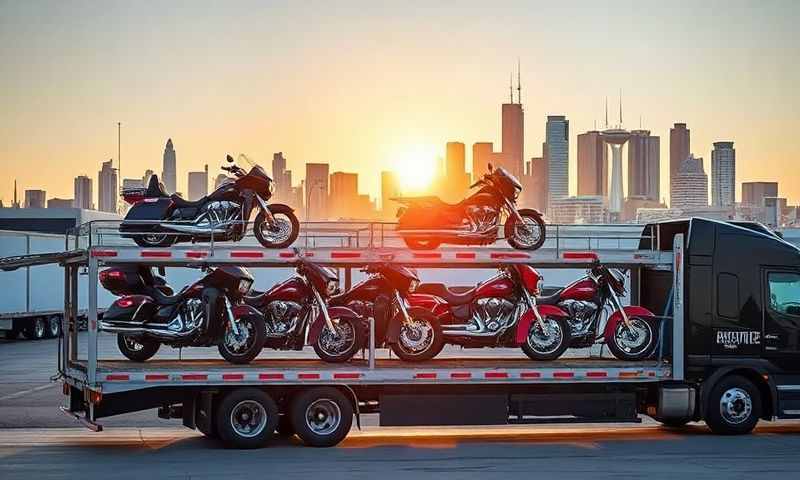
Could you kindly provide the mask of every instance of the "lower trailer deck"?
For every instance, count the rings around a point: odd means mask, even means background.
[[[496,384],[634,383],[670,380],[672,375],[671,365],[662,361],[629,362],[610,359],[580,358],[564,359],[548,362],[535,362],[517,358],[474,358],[470,359],[440,359],[418,364],[411,364],[394,359],[378,359],[372,369],[366,360],[355,360],[345,364],[329,364],[320,360],[276,359],[257,360],[248,365],[234,365],[221,360],[160,360],[137,363],[126,361],[98,361],[96,389],[106,394],[155,387],[263,385],[295,385],[332,384],[355,385]],[[88,370],[86,361],[70,362],[72,369],[84,374]]]

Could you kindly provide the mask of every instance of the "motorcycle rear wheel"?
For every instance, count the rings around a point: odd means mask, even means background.
[[[504,226],[504,234],[509,245],[516,249],[529,250],[536,250],[542,246],[546,238],[546,227],[544,222],[540,215],[535,210],[529,209],[521,209],[517,211],[524,221],[524,225],[520,224],[515,215],[510,216],[507,220]]]
[[[151,339],[139,338],[135,338],[122,334],[117,334],[117,344],[120,351],[125,357],[134,362],[144,362],[154,356],[160,348],[160,342]]]
[[[133,238],[134,242],[139,246],[145,248],[159,248],[168,247],[176,243],[176,237],[166,233],[153,232],[148,234],[136,234]]]

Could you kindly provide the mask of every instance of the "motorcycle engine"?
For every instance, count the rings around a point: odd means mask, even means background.
[[[203,207],[203,220],[197,225],[202,226],[204,224],[210,228],[220,228],[239,221],[241,216],[241,205],[237,203],[229,201],[215,201],[207,204]]]
[[[474,316],[473,321],[478,324],[476,328],[479,332],[481,329],[480,324],[485,325],[485,330],[491,332],[495,332],[509,323],[513,317],[515,306],[510,302],[502,298],[481,298],[474,303]]]
[[[267,336],[280,337],[287,335],[294,329],[298,321],[302,307],[301,305],[295,302],[277,300],[269,303],[266,307],[266,318]]]
[[[497,224],[497,221],[499,212],[497,208],[485,205],[472,205],[466,208],[466,214],[470,224],[472,231],[481,231],[486,230]]]
[[[598,305],[594,302],[569,299],[563,301],[558,304],[569,316],[568,321],[573,335],[583,333],[587,330],[593,316],[598,309]]]
[[[188,300],[183,304],[179,313],[179,318],[183,325],[172,325],[176,323],[174,320],[169,326],[170,330],[185,331],[190,331],[200,326],[202,323],[204,315],[204,308],[202,300],[197,298],[193,298]]]

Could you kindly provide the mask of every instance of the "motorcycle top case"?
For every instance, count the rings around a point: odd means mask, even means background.
[[[173,206],[173,201],[169,198],[148,198],[134,204],[128,212],[125,218],[126,221],[135,220],[162,220],[166,218]],[[135,224],[127,224],[124,220],[121,227],[128,227],[129,230],[136,228]]]
[[[144,295],[130,295],[116,300],[107,310],[103,316],[103,321],[128,321],[144,322],[152,318],[157,309],[157,306],[151,297]]]

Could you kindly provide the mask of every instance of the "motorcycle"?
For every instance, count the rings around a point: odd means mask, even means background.
[[[435,196],[391,198],[404,206],[399,209],[397,230],[410,249],[436,249],[441,243],[464,244],[490,244],[496,241],[502,217],[505,216],[504,233],[506,240],[513,248],[532,250],[540,248],[545,240],[545,226],[541,213],[533,209],[517,209],[516,202],[523,187],[516,178],[501,167],[493,169],[490,163],[488,173],[469,188],[481,187],[478,191],[455,205],[445,203]]]
[[[253,225],[253,231],[260,244],[267,248],[286,248],[295,241],[299,233],[299,222],[291,207],[281,204],[267,204],[273,193],[274,183],[261,166],[253,164],[249,172],[236,165],[229,154],[226,161],[232,165],[221,168],[234,176],[233,181],[223,183],[213,193],[195,201],[188,201],[176,194],[168,194],[156,175],[152,175],[147,188],[123,189],[122,198],[132,206],[120,226],[123,237],[132,238],[136,244],[142,247],[166,247],[182,241],[222,241],[239,241],[245,236],[252,210],[259,209]]]
[[[455,291],[440,283],[420,284],[415,294],[409,295],[409,301],[412,307],[420,307],[430,311],[436,316],[435,325],[425,325],[426,329],[441,330],[444,342],[469,348],[484,347],[520,347],[528,357],[534,360],[552,360],[557,358],[568,348],[571,341],[566,313],[553,305],[537,303],[535,299],[541,288],[540,274],[528,265],[519,264],[501,267],[497,275],[464,292]]]
[[[330,269],[300,258],[296,267],[297,275],[274,286],[267,291],[244,299],[245,303],[263,313],[265,320],[266,347],[278,350],[302,350],[306,342],[312,345],[317,355],[326,362],[339,363],[351,359],[363,345],[365,333],[362,320],[357,313],[343,306],[328,306],[326,300],[338,291],[339,283],[337,274]]]
[[[368,274],[368,278],[354,286],[348,291],[331,298],[330,304],[349,307],[363,318],[373,318],[375,325],[375,343],[377,347],[390,347],[399,358],[406,361],[421,361],[430,359],[437,355],[444,346],[441,330],[434,328],[437,319],[431,312],[423,308],[409,306],[408,296],[413,293],[420,283],[415,271],[397,264],[384,263],[365,267],[362,271]]]
[[[567,286],[545,297],[538,297],[534,300],[540,306],[550,306],[560,309],[567,317],[572,339],[571,348],[586,348],[603,341],[609,348],[614,356],[622,360],[641,360],[650,356],[656,347],[658,333],[654,314],[642,306],[623,306],[619,298],[625,295],[625,276],[620,270],[607,268],[596,259],[594,265],[588,270],[587,275]]]
[[[192,346],[217,346],[222,358],[233,364],[247,364],[259,354],[265,342],[265,326],[263,316],[253,307],[240,303],[251,288],[254,279],[245,268],[233,266],[225,266],[208,270],[204,277],[173,295],[168,292],[166,284],[159,286],[155,280],[142,275],[144,271],[121,268],[111,268],[100,273],[101,284],[113,293],[124,296],[114,301],[99,323],[100,330],[117,334],[117,342],[120,352],[131,361],[144,362],[156,354],[162,343],[177,348]]]

